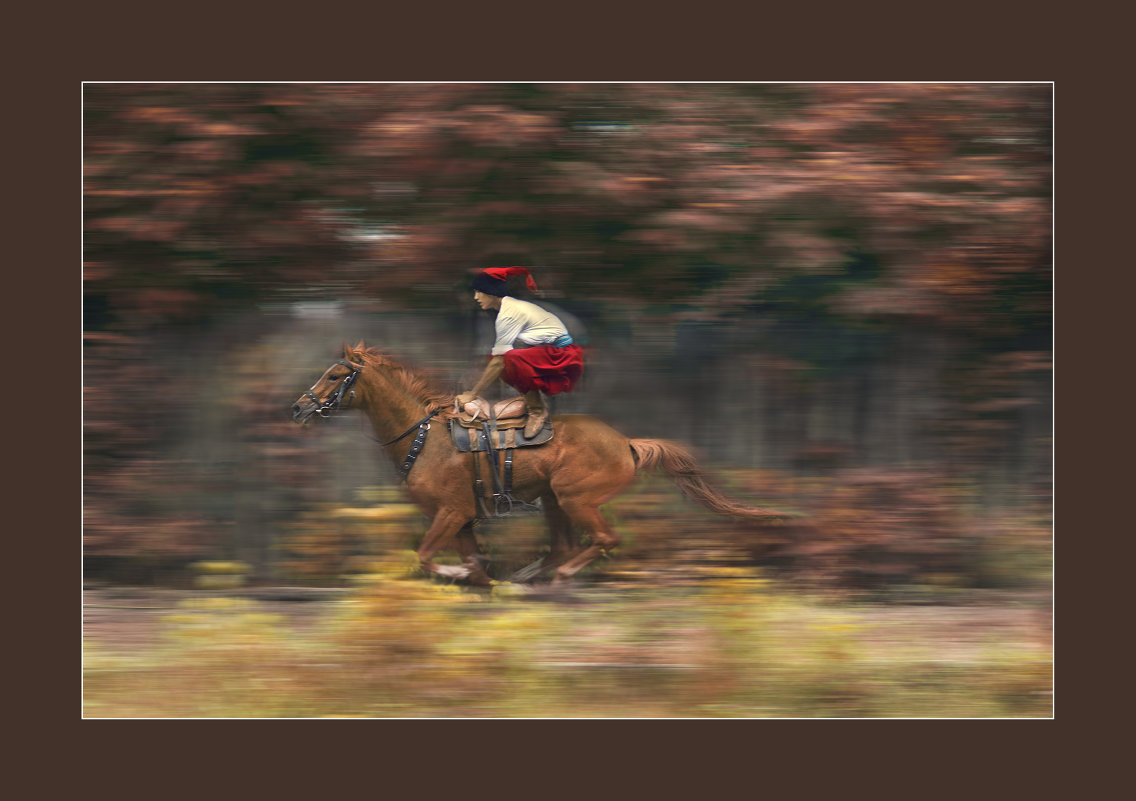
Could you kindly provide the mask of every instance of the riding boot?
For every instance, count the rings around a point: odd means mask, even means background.
[[[548,418],[548,411],[541,393],[537,390],[533,390],[525,394],[525,404],[528,416],[524,430],[524,436],[531,439],[540,432]]]

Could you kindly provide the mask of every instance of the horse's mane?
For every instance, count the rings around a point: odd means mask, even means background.
[[[441,391],[432,386],[428,378],[392,358],[390,355],[374,347],[367,347],[360,341],[349,355],[352,359],[367,365],[387,368],[387,373],[393,382],[408,395],[425,404],[427,412],[438,411],[440,415],[447,418],[454,416],[454,394]]]

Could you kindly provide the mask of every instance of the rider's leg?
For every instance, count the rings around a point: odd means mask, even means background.
[[[543,427],[548,418],[548,410],[543,397],[539,390],[534,389],[525,394],[525,404],[528,416],[523,435],[527,438],[533,438]]]

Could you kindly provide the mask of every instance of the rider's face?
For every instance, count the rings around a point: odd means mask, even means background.
[[[501,303],[501,298],[478,291],[474,292],[474,299],[481,309],[486,310],[493,308],[499,308]]]

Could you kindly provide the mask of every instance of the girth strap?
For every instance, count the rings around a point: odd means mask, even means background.
[[[487,420],[478,435],[484,438],[485,451],[488,457],[495,491],[493,495],[495,517],[504,517],[516,512],[541,512],[540,507],[514,498],[512,494],[513,450],[506,448],[503,465],[499,457],[497,448],[494,444],[494,435]],[[478,482],[477,465],[475,460],[475,487]]]
[[[471,453],[473,464],[473,474],[474,478],[473,487],[474,494],[478,510],[478,517],[484,519],[492,517],[487,505],[484,484],[480,476],[481,474],[480,451],[474,449]]]
[[[500,475],[500,468],[497,450],[494,444],[493,432],[488,421],[483,424],[481,435],[483,438],[486,453],[490,462],[492,475],[495,489],[495,499],[501,496],[505,493]]]

